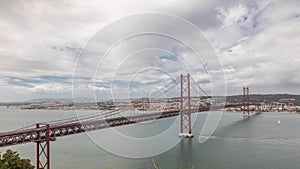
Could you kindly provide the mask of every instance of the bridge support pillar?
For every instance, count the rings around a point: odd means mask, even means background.
[[[193,137],[193,136],[191,132],[191,114],[190,95],[190,76],[189,74],[185,75],[185,76],[181,74],[180,95],[180,132],[179,136],[182,137]]]
[[[36,168],[39,169],[50,169],[50,135],[49,131],[50,129],[50,125],[48,124],[44,124],[46,125],[41,126],[41,124],[36,124],[36,129],[38,129],[42,127],[46,127],[46,132],[44,136],[41,136],[41,132],[38,132],[38,137],[42,138],[41,139],[41,140],[36,142]]]
[[[249,88],[247,87],[243,87],[243,105],[242,103],[243,114],[244,118],[246,116],[250,117],[249,116],[249,109],[250,111],[249,104]],[[246,114],[247,112],[247,115]]]

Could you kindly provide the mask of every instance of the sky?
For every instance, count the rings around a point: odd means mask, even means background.
[[[190,72],[197,82],[206,90],[211,90],[212,86],[223,86],[225,80],[225,91],[220,92],[216,90],[215,94],[225,93],[227,95],[241,94],[243,86],[249,86],[251,93],[273,94],[277,93],[300,94],[300,55],[300,0],[189,0],[185,1],[175,0],[154,0],[150,1],[132,0],[121,1],[111,0],[92,0],[88,1],[74,0],[36,0],[28,1],[14,0],[6,1],[2,0],[0,4],[0,101],[21,101],[42,98],[53,98],[92,97],[96,94],[96,98],[111,98],[112,92],[116,95],[134,95],[134,92],[150,93],[160,88],[182,73]],[[159,32],[171,33],[179,32],[181,38],[190,42],[190,46],[202,46],[200,61],[190,49],[178,41],[160,35],[146,34],[127,39],[116,45],[106,57],[102,57],[112,44],[122,37],[126,31],[134,33],[147,28],[155,29]],[[137,19],[130,25],[132,16],[146,13],[158,13],[178,18],[179,22],[168,19],[164,22],[160,22],[163,17],[155,17],[148,19]],[[185,25],[193,25],[201,31],[194,36],[186,29]],[[213,78],[215,72],[222,72],[224,77]],[[217,58],[217,60],[211,61],[211,58]],[[181,21],[186,23],[180,26]],[[124,87],[128,89],[125,93]]]

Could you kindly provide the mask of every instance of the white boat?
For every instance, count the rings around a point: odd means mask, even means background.
[[[282,123],[280,121],[280,119],[278,119],[277,124],[278,124]]]

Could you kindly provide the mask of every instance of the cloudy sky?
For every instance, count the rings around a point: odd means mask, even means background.
[[[139,0],[116,1],[112,0],[71,1],[57,0],[22,1],[18,0],[4,1],[0,2],[0,55],[1,59],[0,70],[0,101],[20,101],[38,98],[72,98],[72,84],[75,71],[75,83],[76,97],[90,97],[89,91],[100,91],[99,98],[107,96],[100,92],[109,92],[111,87],[116,88],[115,92],[130,81],[130,90],[134,91],[146,84],[149,86],[142,88],[147,92],[151,88],[157,89],[172,77],[186,71],[181,69],[187,62],[191,63],[189,67],[197,80],[203,87],[208,89],[211,84],[210,74],[216,70],[210,61],[194,61],[192,54],[180,44],[162,36],[145,35],[129,39],[118,45],[101,61],[98,57],[94,57],[85,50],[93,40],[98,39],[97,50],[105,51],[109,37],[103,40],[98,36],[104,28],[120,19],[131,15],[143,13],[163,13],[177,16],[186,20],[200,29],[207,40],[213,46],[222,66],[220,69],[225,73],[227,95],[240,94],[242,86],[250,86],[250,93],[281,93],[300,94],[300,54],[300,0],[213,0],[209,1],[201,0],[188,1],[162,0],[143,1]],[[166,23],[150,25],[163,32],[167,30],[181,32],[184,36],[185,28],[177,25],[167,24]],[[111,29],[108,34],[128,30],[135,31],[146,25],[137,21],[137,24],[121,25],[116,29]],[[211,67],[211,71],[207,71],[206,66]],[[112,79],[116,80],[115,84],[111,84]],[[199,41],[193,41],[196,46]],[[215,83],[221,83],[218,79]],[[105,63],[99,66],[100,62]]]

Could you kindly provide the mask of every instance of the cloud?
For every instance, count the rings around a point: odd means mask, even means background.
[[[61,83],[51,80],[52,81],[36,80],[30,80],[33,79],[39,79],[35,77],[34,78],[32,77],[28,79],[15,78],[11,77],[6,77],[8,78],[1,78],[0,81],[1,86],[0,88],[0,92],[2,96],[0,100],[5,102],[14,101],[24,101],[33,99],[38,98],[66,98],[71,97],[72,87],[73,86],[68,83],[64,82],[59,82]]]
[[[223,29],[231,26],[237,24],[235,23],[246,21],[248,18],[249,11],[248,10],[246,7],[240,4],[240,5],[234,7],[229,9],[226,11],[222,8],[218,9],[220,14],[216,17],[220,19],[222,23],[222,27]]]
[[[228,87],[231,92],[242,85],[253,87],[253,91],[259,93],[300,93],[295,86],[300,85],[300,80],[293,78],[299,76],[300,71],[298,67],[299,62],[296,61],[298,57],[296,53],[300,52],[298,47],[300,42],[298,41],[300,35],[297,30],[300,23],[300,20],[296,17],[299,10],[296,11],[292,1],[287,2],[275,1],[267,7],[257,9],[263,9],[259,13],[259,17],[251,17],[256,20],[256,27],[252,27],[252,29],[260,28],[256,32],[251,34],[243,33],[243,29],[240,25],[239,21],[235,22],[231,27],[239,27],[236,31],[240,35],[236,38],[240,40],[227,44],[227,47],[222,47],[219,52],[225,67],[232,67],[236,71],[229,72],[227,73],[230,78],[228,78]],[[230,37],[231,31],[227,31],[222,28],[221,31],[224,32]],[[279,17],[277,13],[278,9],[281,12]],[[258,14],[254,14],[252,15],[257,16]]]
[[[190,67],[195,74],[195,78],[209,91],[210,81],[207,69],[217,72],[224,70],[228,84],[228,94],[238,94],[242,86],[247,85],[255,92],[276,93],[280,92],[289,93],[300,93],[296,85],[300,85],[299,68],[299,34],[300,6],[299,1],[295,0],[282,1],[278,0],[269,1],[249,0],[206,1],[202,0],[180,1],[123,1],[93,0],[88,3],[79,0],[69,1],[18,1],[0,1],[0,55],[1,59],[0,70],[0,92],[4,96],[2,100],[19,100],[40,97],[58,97],[71,96],[72,76],[75,68],[82,66],[81,73],[76,79],[77,87],[81,89],[80,95],[84,95],[87,90],[95,90],[101,93],[108,92],[112,81],[111,77],[116,73],[116,89],[121,90],[122,83],[128,82],[136,72],[145,67],[157,67],[167,71],[174,76],[187,71],[184,62],[188,61]],[[78,56],[83,53],[92,51],[84,51],[86,42],[99,30],[108,24],[122,17],[141,12],[157,12],[168,13],[182,17],[193,23],[203,31],[214,46],[222,62],[225,67],[217,67],[210,61],[201,62],[193,57],[193,53],[180,44],[169,39],[159,38],[150,35],[134,38],[118,45],[118,49],[110,54],[98,71],[87,69],[92,61],[95,67],[99,62],[99,57],[85,58],[77,63]],[[145,84],[156,89],[171,78],[159,71],[150,71],[136,77],[134,82],[141,86]],[[170,52],[157,51],[136,53],[136,56],[129,56],[132,52],[147,47],[166,49]],[[173,32],[183,27],[171,25],[166,26],[156,25],[157,30]],[[126,27],[120,27],[119,30],[136,30],[145,25],[130,25]],[[102,44],[94,44],[102,51],[107,41],[101,41]],[[193,45],[201,45],[201,41],[192,38]],[[208,51],[204,49],[201,55],[205,56]],[[188,37],[188,32],[182,32]],[[124,62],[120,67],[120,61]]]

